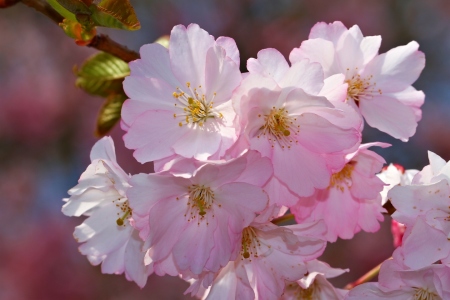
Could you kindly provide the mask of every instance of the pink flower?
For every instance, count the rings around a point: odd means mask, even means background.
[[[211,288],[205,289],[209,284],[209,276],[196,281],[186,292],[208,299],[261,299],[280,299],[285,286],[285,281],[296,281],[302,278],[308,270],[304,263],[320,256],[327,243],[315,237],[323,233],[325,226],[321,223],[295,225],[280,227],[270,223],[253,223],[242,232],[241,239],[241,249],[239,257],[234,261],[233,260],[214,277]]]
[[[347,101],[358,109],[369,125],[403,141],[407,141],[416,131],[417,123],[421,118],[421,112],[420,108],[424,101],[424,94],[420,91],[415,90],[411,85],[418,77],[424,67],[425,61],[424,54],[417,49],[419,45],[415,42],[394,48],[384,54],[378,55],[381,37],[377,36],[364,37],[357,25],[348,29],[340,22],[335,22],[331,24],[317,23],[312,29],[308,40],[303,42],[300,47],[293,50],[290,55],[290,61],[294,63],[307,58],[322,65],[326,78],[335,74],[344,73],[348,88]]]
[[[184,157],[197,159],[218,158],[236,141],[238,133],[234,125],[235,113],[231,105],[231,93],[241,82],[241,74],[239,70],[239,53],[233,39],[221,37],[216,40],[196,24],[192,24],[186,28],[181,25],[175,26],[171,33],[169,50],[156,43],[143,46],[140,51],[142,58],[130,63],[131,75],[124,80],[124,89],[130,99],[125,102],[122,109],[122,126],[127,132],[124,137],[125,145],[131,149],[136,149],[134,156],[140,162],[154,161],[176,154]]]
[[[425,299],[429,300],[450,299],[450,268],[443,265],[432,265],[415,271],[403,270],[400,265],[396,264],[394,260],[388,260],[382,264],[379,276],[379,283],[366,283],[358,286],[351,290],[345,300],[357,300],[362,299],[366,300],[385,299],[394,299],[398,300],[409,299]]]
[[[388,192],[388,197],[396,210],[392,216],[395,220],[405,225],[406,229],[401,246],[395,251],[394,256],[406,266],[412,269],[418,269],[431,264],[440,259],[443,264],[450,266],[450,228],[449,224],[450,214],[450,165],[433,153],[429,152],[430,165],[426,167],[414,177],[412,185],[404,186],[397,186]]]
[[[248,153],[238,158],[222,164],[205,164],[195,171],[191,177],[176,177],[169,172],[149,174],[139,174],[132,177],[130,181],[131,187],[127,192],[134,215],[147,220],[149,226],[141,232],[141,237],[146,239],[145,246],[153,263],[158,264],[169,256],[173,255],[173,260],[180,273],[191,273],[197,275],[203,272],[216,272],[236,256],[238,251],[237,246],[243,229],[251,224],[257,213],[265,209],[268,202],[268,197],[261,187],[256,186],[250,183],[261,180],[264,184],[272,175],[271,165],[263,163],[266,168],[262,170],[258,168],[248,168],[251,154]]]
[[[344,115],[333,106],[325,97],[317,96],[323,85],[322,72],[319,64],[311,64],[305,60],[291,67],[296,72],[288,73],[287,77],[296,83],[288,87],[279,86],[273,78],[251,73],[247,76],[233,97],[233,102],[240,117],[245,139],[249,148],[260,152],[264,157],[268,157],[272,160],[276,187],[271,187],[272,190],[280,189],[280,183],[286,189],[298,196],[308,196],[312,194],[315,188],[324,188],[328,186],[333,168],[342,167],[345,162],[341,153],[341,162],[336,166],[336,159],[328,159],[327,155],[335,154],[352,148],[360,142],[359,130],[345,123],[342,127],[336,124],[337,116],[344,120]],[[277,193],[269,194],[273,202],[279,205],[288,205],[293,203],[277,199]]]
[[[129,177],[117,163],[112,138],[104,137],[95,144],[91,152],[91,163],[81,176],[78,185],[69,190],[70,198],[63,200],[67,202],[61,210],[66,216],[79,216],[84,215],[88,217],[83,223],[75,228],[74,236],[77,241],[83,243],[79,248],[80,252],[85,255],[94,266],[102,263],[102,272],[110,274],[120,274],[124,272],[128,280],[134,280],[141,288],[145,285],[148,275],[152,273],[152,267],[144,265],[145,252],[140,251],[144,242],[139,238],[138,233],[133,227],[133,213],[125,193],[129,186],[128,182]]]
[[[367,148],[373,145],[385,147],[389,145],[381,143],[375,143],[362,145],[359,150],[347,156],[347,164],[338,172],[332,175],[328,188],[321,190],[316,190],[315,194],[309,197],[300,198],[296,205],[290,207],[292,212],[295,216],[298,223],[324,220],[328,228],[325,238],[329,241],[334,242],[339,237],[346,239],[351,239],[355,234],[361,230],[369,232],[376,232],[380,227],[378,222],[383,220],[382,212],[386,211],[381,207],[381,199],[380,192],[383,188],[383,183],[376,175],[381,169],[384,162],[383,158]]]
[[[385,166],[382,170],[377,176],[386,184],[381,194],[382,198],[382,206],[387,202],[387,195],[389,190],[391,190],[394,186],[399,185],[403,186],[411,184],[413,177],[420,171],[413,169],[406,170],[400,165],[391,163],[389,166]]]
[[[320,299],[335,300],[339,300],[344,299],[344,296],[349,292],[341,289],[337,289],[326,279],[336,277],[348,271],[349,270],[337,269],[332,268],[327,264],[318,260],[312,260],[305,263],[307,270],[307,275],[298,281],[287,284],[284,292],[280,300],[301,299],[322,300]]]

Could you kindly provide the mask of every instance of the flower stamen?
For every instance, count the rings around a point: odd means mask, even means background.
[[[347,163],[341,171],[332,175],[330,180],[330,184],[329,187],[332,188],[334,187],[344,192],[345,184],[347,187],[351,187],[352,183],[352,179],[351,178],[353,169],[356,162],[354,161],[349,161],[351,162]]]
[[[194,185],[189,186],[188,189],[189,196],[188,205],[190,212],[190,219],[195,219],[198,214],[202,220],[206,214],[208,210],[210,210],[214,202],[215,198],[214,193],[210,187],[206,187],[202,185],[192,184]]]
[[[177,91],[173,93],[173,97],[177,99],[182,105],[180,108],[184,111],[180,114],[174,114],[174,118],[179,116],[183,117],[186,124],[190,124],[197,125],[202,127],[208,119],[223,118],[223,115],[215,110],[213,107],[214,103],[213,101],[216,96],[215,92],[210,100],[206,99],[205,94],[200,94],[199,92],[203,88],[200,86],[192,89],[190,82],[187,82],[186,85],[189,91],[188,93],[184,92],[184,91],[177,87]],[[183,124],[179,121],[180,128]]]
[[[247,227],[243,229],[242,238],[242,243],[241,254],[244,259],[249,259],[247,258],[253,257],[257,258],[258,256],[258,248],[261,247],[261,243],[257,237],[255,230],[253,227]]]
[[[347,99],[353,99],[357,105],[359,105],[359,101],[364,98],[372,98],[374,92],[382,94],[381,89],[376,90],[376,83],[372,83],[372,75],[362,78],[359,74],[355,74],[349,79],[345,81],[348,85],[347,94]]]
[[[267,135],[268,140],[272,143],[272,147],[274,147],[274,141],[282,148],[290,149],[293,143],[298,143],[295,137],[300,131],[300,126],[295,124],[296,118],[292,116],[289,116],[288,111],[284,108],[278,108],[273,107],[268,115],[264,115],[264,119],[265,123],[260,129],[263,136]],[[257,136],[259,139],[260,135]]]
[[[124,226],[125,222],[125,220],[132,216],[132,210],[129,206],[128,200],[124,201],[126,202],[120,203],[116,203],[116,206],[122,211],[123,215],[116,220],[116,224],[119,226]],[[117,200],[119,201],[127,198],[121,198]],[[120,213],[118,213],[116,214],[120,216]]]

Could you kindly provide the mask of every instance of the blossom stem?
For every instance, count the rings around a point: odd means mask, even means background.
[[[372,279],[376,277],[379,273],[380,269],[382,263],[381,263],[375,267],[361,277],[355,281],[346,285],[344,288],[344,289],[349,290],[361,284],[368,282]],[[391,257],[387,259],[391,259],[393,257]]]
[[[271,222],[275,224],[279,224],[284,222],[294,220],[295,218],[293,214],[289,213],[290,214],[286,214],[280,217],[273,219]]]
[[[140,58],[140,55],[136,52],[129,49],[127,47],[116,42],[106,35],[101,34],[95,36],[86,46],[94,48],[101,51],[106,52],[115,56],[127,62]],[[45,15],[53,21],[58,24],[62,22],[65,19],[44,0],[20,0],[21,2]],[[3,2],[8,3],[18,2],[14,0],[0,0],[0,4]]]
[[[118,43],[113,40],[108,36],[103,34],[95,36],[92,40],[87,46],[113,55],[121,59],[126,62],[129,62],[140,58],[140,55],[136,52],[129,49],[125,46]]]

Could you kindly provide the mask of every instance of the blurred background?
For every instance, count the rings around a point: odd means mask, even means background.
[[[78,245],[72,237],[73,228],[82,222],[81,218],[69,218],[61,214],[62,200],[88,165],[90,149],[97,139],[94,135],[96,116],[104,99],[90,96],[75,87],[74,65],[81,65],[95,50],[77,46],[60,28],[43,15],[19,3],[12,7],[0,10],[0,220],[4,223],[0,228],[0,299],[191,299],[182,295],[188,284],[177,278],[151,276],[143,291],[123,276],[100,274],[100,267],[93,267],[77,250]],[[246,71],[246,60],[257,55],[258,50],[271,47],[276,48],[287,57],[291,50],[307,38],[311,27],[318,21],[332,22],[339,19],[348,27],[358,23],[364,35],[381,35],[383,40],[380,53],[416,39],[427,60],[425,69],[414,86],[426,94],[423,116],[415,136],[407,143],[397,141],[374,129],[365,127],[364,142],[379,141],[393,143],[391,148],[377,151],[389,162],[401,163],[405,168],[421,168],[427,164],[427,149],[435,152],[446,160],[450,160],[450,58],[450,2],[442,0],[338,0],[334,1],[282,0],[131,0],[142,26],[139,31],[99,30],[132,49],[137,50],[141,46],[169,33],[173,25],[197,23],[215,37],[226,36],[234,38],[240,50],[242,71]],[[339,288],[356,279],[391,255],[393,249],[390,231],[390,218],[386,217],[381,230],[375,234],[359,233],[352,241],[341,241],[328,246],[323,258],[334,267],[350,268],[351,272],[341,276],[333,281]],[[111,133],[115,141],[119,164],[129,173],[152,172],[151,164],[141,165],[134,161],[131,151],[124,148],[122,137],[123,133],[118,126]]]

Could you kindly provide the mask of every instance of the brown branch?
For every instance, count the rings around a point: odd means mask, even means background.
[[[289,213],[287,214],[277,218],[273,219],[271,222],[275,224],[279,224],[285,222],[290,221],[295,219],[295,216],[291,213]]]
[[[115,56],[127,62],[140,58],[139,54],[116,42],[106,35],[100,34],[102,35],[96,35],[92,40],[87,46],[94,48],[101,51],[106,52]],[[59,25],[59,23],[63,22],[64,18],[44,0],[0,0],[0,4],[3,2],[7,3],[18,2],[20,1],[26,5],[36,10],[50,18],[53,21]]]
[[[55,10],[44,0],[21,0],[22,3],[36,10],[50,18],[53,21],[58,24],[62,22],[64,18]]]
[[[0,8],[6,8],[14,5],[20,1],[21,0],[0,0]]]
[[[87,46],[113,55],[125,61],[125,62],[129,62],[140,58],[140,56],[137,52],[133,51],[122,45],[112,40],[109,36],[101,34],[102,35],[96,35],[92,40]]]
[[[382,264],[381,262],[380,264],[375,267],[354,282],[347,284],[343,289],[350,290],[359,285],[364,283],[368,282],[374,278],[379,274],[380,268]],[[391,257],[386,260],[392,259],[392,257]]]
[[[394,206],[392,205],[391,201],[387,201],[383,206],[387,211],[388,216],[389,215],[392,215],[396,210]]]

